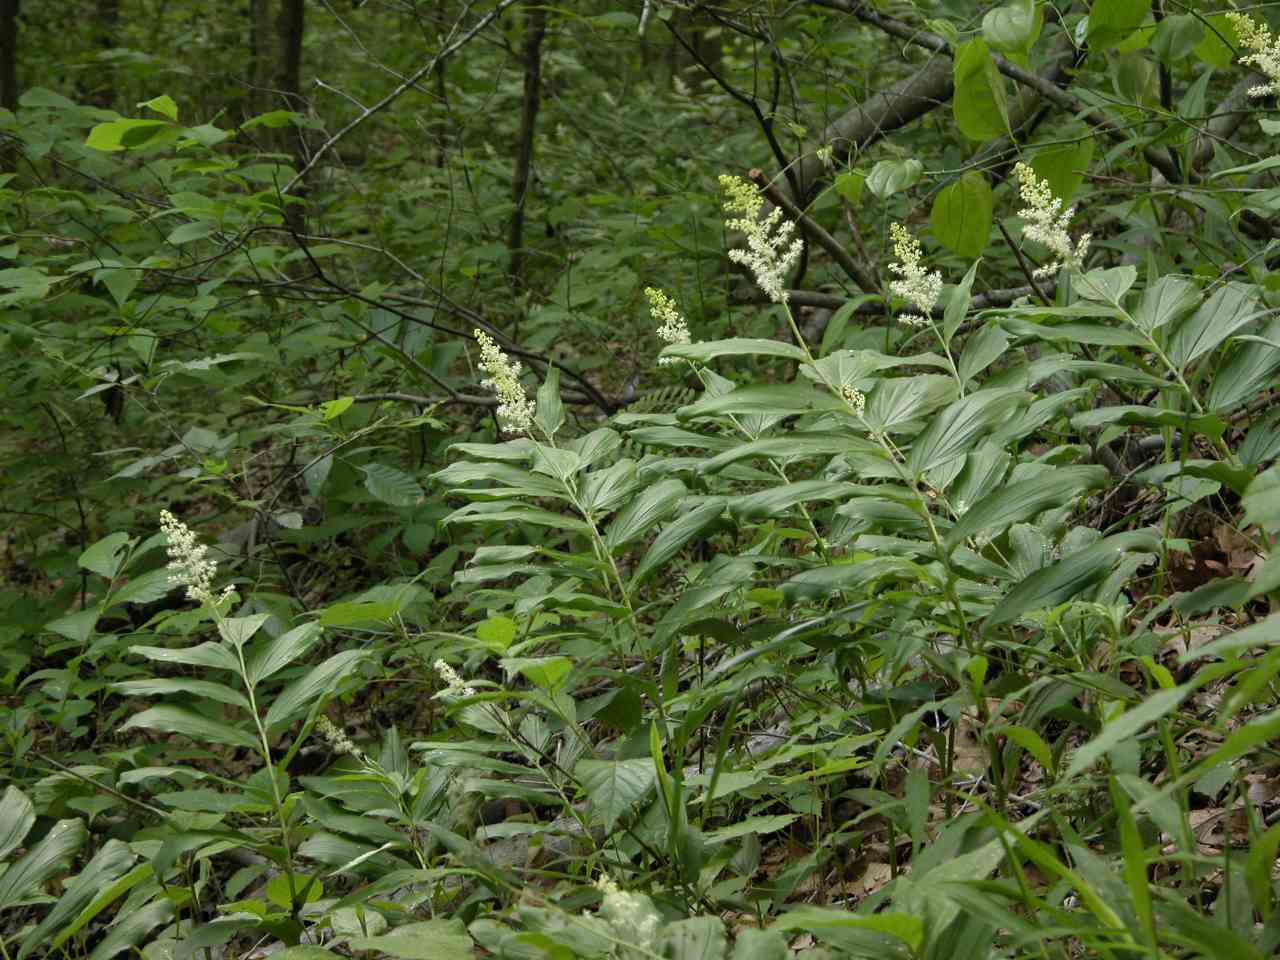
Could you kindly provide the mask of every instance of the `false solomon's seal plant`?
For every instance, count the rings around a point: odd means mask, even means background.
[[[542,716],[571,732],[583,717],[566,692],[608,676],[628,698],[614,747],[583,747],[574,770],[602,859],[632,865],[683,912],[697,912],[706,895],[744,882],[755,866],[732,857],[714,823],[717,782],[760,782],[749,759],[725,752],[743,703],[809,662],[823,699],[788,710],[792,726],[838,738],[846,757],[803,778],[815,783],[852,769],[883,785],[902,744],[934,742],[946,785],[938,800],[948,812],[968,811],[943,830],[971,851],[963,874],[940,871],[893,887],[881,927],[915,948],[939,949],[983,922],[957,914],[946,884],[992,870],[1007,856],[1031,859],[1060,877],[1068,870],[1032,838],[1040,818],[1010,796],[1020,756],[1033,757],[1050,781],[1078,779],[1115,751],[1126,731],[1157,720],[1192,692],[1151,661],[1154,623],[1168,608],[1139,613],[1130,588],[1141,570],[1168,570],[1170,542],[1159,528],[1206,491],[1251,492],[1261,463],[1275,452],[1270,426],[1235,455],[1221,442],[1227,419],[1271,384],[1280,365],[1280,328],[1252,283],[1171,275],[1140,277],[1135,266],[1105,266],[1070,209],[1029,162],[1014,168],[1023,260],[1033,294],[1005,309],[971,309],[978,262],[953,286],[926,266],[923,246],[902,224],[889,225],[889,313],[904,305],[892,352],[841,345],[852,307],[833,316],[820,343],[807,340],[790,306],[785,279],[802,251],[796,228],[745,179],[721,176],[727,231],[744,239],[728,258],[746,269],[784,325],[778,338],[700,340],[672,295],[646,289],[664,369],[693,376],[702,396],[671,413],[625,412],[593,430],[569,430],[553,369],[538,391],[535,410],[504,443],[454,445],[459,460],[435,476],[450,495],[467,500],[445,522],[511,532],[505,543],[480,546],[458,582],[474,585],[473,608],[487,616],[472,662],[495,655],[508,674],[532,680]],[[1117,467],[1104,448],[1129,425],[1164,437],[1164,461],[1119,477],[1178,493],[1150,523],[1110,533],[1096,523]],[[1094,738],[1070,755],[1037,732],[1051,705],[1078,695],[1096,721]],[[987,780],[965,780],[957,723],[936,735],[924,721],[935,715],[972,719]],[[1133,689],[1117,681],[1118,666],[1133,657],[1148,665],[1153,706],[1125,713]],[[486,353],[485,367],[502,409],[527,405],[524,386],[494,374],[508,362]],[[1121,945],[1134,942],[1112,908],[1088,888],[1087,907]],[[798,911],[775,924],[775,930],[820,929],[837,918]],[[1130,774],[1116,803],[1156,803],[1153,786]],[[1214,607],[1223,594],[1180,599],[1179,617]],[[1241,603],[1268,590],[1268,581],[1222,587]],[[700,916],[713,955],[725,943],[718,919]],[[709,742],[693,734],[711,716],[722,733]],[[918,919],[930,900],[947,904],[927,926]],[[682,651],[696,650],[696,674],[681,673]],[[530,929],[564,928],[546,913]],[[715,757],[688,768],[695,747]],[[554,643],[556,656],[527,656]]]

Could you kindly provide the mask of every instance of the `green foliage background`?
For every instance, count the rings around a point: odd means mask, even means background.
[[[1275,106],[1280,40],[1254,37],[1220,2],[604,2],[258,0],[213,11],[188,1],[0,5],[15,34],[11,110],[0,110],[0,570],[0,956],[314,957],[690,957],[1272,957],[1279,946],[1275,534],[1280,531]],[[756,285],[721,203],[723,174],[746,178],[806,240],[781,301]],[[500,344],[536,414],[525,430],[504,431],[475,332]],[[1025,232],[1033,176],[1060,202],[1045,221],[1089,253],[1070,263]],[[912,252],[893,241],[901,223],[944,285],[936,304],[901,295]],[[672,296],[692,342],[663,345],[646,288]],[[1260,3],[1246,11],[1264,31],[1280,12]]]

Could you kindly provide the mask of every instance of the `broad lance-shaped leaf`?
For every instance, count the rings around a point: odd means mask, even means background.
[[[732,513],[743,519],[756,519],[781,516],[798,504],[818,500],[830,500],[843,498],[857,490],[857,485],[840,481],[804,480],[764,490],[730,501],[729,506]]]
[[[238,672],[239,665],[234,653],[223,644],[208,641],[193,647],[174,649],[141,645],[136,645],[129,648],[130,653],[145,657],[156,662],[178,664]]]
[[[913,442],[908,459],[908,469],[914,476],[918,476],[970,450],[979,436],[1021,404],[1027,395],[1020,386],[975,392],[950,405],[931,421],[929,425]]]
[[[98,852],[63,892],[58,901],[33,932],[26,937],[18,954],[20,960],[37,947],[47,947],[57,934],[97,897],[102,889],[110,885],[133,866],[136,856],[123,841],[110,839]]]
[[[922,374],[914,376],[883,379],[876,383],[867,401],[863,418],[868,429],[875,433],[894,433],[918,421],[949,402],[956,396],[956,381],[950,376]]]
[[[653,761],[647,757],[620,761],[602,761],[586,759],[579,761],[574,769],[575,776],[585,791],[594,811],[599,814],[606,832],[611,832],[618,820],[648,794],[656,782],[656,773]]]
[[[175,909],[172,901],[166,898],[154,900],[140,909],[118,917],[107,933],[90,954],[87,960],[110,960],[140,944],[152,931],[171,920]]]
[[[1145,289],[1139,305],[1132,315],[1133,323],[1145,333],[1151,333],[1180,317],[1195,306],[1200,296],[1199,286],[1191,279],[1174,275],[1167,275],[1160,278]]]
[[[725,498],[714,498],[691,509],[663,528],[650,545],[637,567],[631,581],[634,588],[674,556],[690,541],[701,534],[722,516],[725,506]]]
[[[35,822],[34,807],[29,798],[20,790],[11,784],[7,787],[0,801],[0,862],[4,861],[8,854],[20,845]]]
[[[120,729],[148,729],[163,733],[177,733],[198,742],[216,743],[242,747],[251,750],[260,750],[260,745],[256,738],[244,729],[225,722],[212,719],[184,708],[170,705],[160,705],[141,712],[131,717]]]
[[[56,822],[46,835],[0,874],[0,912],[13,907],[38,892],[43,885],[54,877],[64,875],[72,858],[84,843],[88,831],[81,819],[66,819]]]
[[[1256,286],[1232,281],[1221,287],[1193,314],[1175,328],[1169,339],[1166,352],[1170,360],[1179,370],[1183,370],[1197,359],[1212,350],[1247,324],[1266,313],[1260,308]]]
[[[1194,684],[1185,684],[1178,687],[1159,690],[1151,694],[1137,706],[1127,710],[1117,718],[1106,724],[1100,734],[1074,752],[1064,775],[1068,779],[1086,770],[1121,742],[1129,740],[1148,726],[1176,709],[1194,689]]]
[[[667,479],[648,488],[618,513],[605,534],[605,544],[610,551],[614,551],[642,534],[671,514],[677,504],[687,493],[684,483],[675,479]]]
[[[245,710],[250,710],[248,701],[243,694],[220,683],[183,678],[179,679],[152,679],[114,683],[110,685],[114,691],[124,696],[150,697],[174,694],[185,695],[192,695],[239,707]]]
[[[315,700],[332,692],[343,679],[354,674],[356,665],[372,656],[369,650],[356,649],[341,651],[313,668],[308,673],[291,683],[275,697],[267,713],[266,727],[273,732],[310,707]]]
[[[1044,510],[1062,506],[1086,491],[1104,486],[1109,475],[1105,468],[1098,466],[1081,466],[1064,468],[993,490],[967,510],[946,536],[947,549],[953,549],[970,537],[993,538],[1013,524],[1031,519]]]
[[[323,630],[317,622],[307,622],[275,638],[259,641],[248,661],[248,682],[252,687],[289,664],[302,658],[322,636]]]
[[[664,358],[674,357],[705,363],[722,356],[772,356],[805,363],[808,357],[804,350],[792,344],[769,339],[732,338],[721,340],[669,345],[661,351]]]
[[[415,479],[397,469],[384,464],[374,463],[362,467],[365,477],[365,489],[376,499],[393,507],[409,507],[422,503],[426,497]]]
[[[1160,538],[1147,529],[1114,535],[1098,542],[1068,558],[1038,570],[1021,581],[987,617],[986,624],[992,626],[1010,622],[1027,612],[1053,607],[1078,595],[1107,576],[1126,551],[1159,549]]]
[[[740,387],[722,395],[705,396],[696,402],[677,411],[677,416],[682,420],[727,414],[786,414],[828,410],[845,410],[843,401],[824,388],[817,388],[805,383],[795,383]]]

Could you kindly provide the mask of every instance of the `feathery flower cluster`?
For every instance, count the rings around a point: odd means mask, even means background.
[[[930,315],[940,296],[943,285],[941,273],[936,271],[930,274],[922,264],[922,248],[918,241],[899,223],[890,224],[890,232],[894,245],[894,254],[897,260],[889,265],[889,270],[902,278],[890,282],[890,291],[905,300],[919,310],[921,314],[905,314],[898,317],[899,321],[909,326],[922,326],[929,322]]]
[[[220,595],[214,595],[212,588],[217,568],[216,562],[206,558],[207,546],[198,544],[194,532],[167,510],[162,510],[160,514],[160,526],[168,541],[167,553],[169,558],[170,583],[187,586],[187,598],[197,602],[215,605],[228,597],[234,589],[229,584]]]
[[[535,408],[519,379],[521,364],[508,358],[493,339],[477,328],[474,333],[481,350],[480,369],[490,376],[482,381],[482,385],[492,390],[499,401],[497,416],[501,427],[511,433],[526,433],[532,423]]]
[[[1251,16],[1235,12],[1226,13],[1244,47],[1255,52],[1241,57],[1239,62],[1253,67],[1267,78],[1269,82],[1251,88],[1248,94],[1252,97],[1261,97],[1280,94],[1280,36],[1273,36],[1266,26],[1258,24]]]
[[[667,344],[687,344],[692,341],[685,318],[680,314],[673,299],[660,290],[650,287],[644,291],[649,301],[652,319],[660,324],[656,332],[658,337]],[[660,357],[658,361],[659,365],[668,365],[677,361],[675,357]]]
[[[604,895],[597,915],[608,922],[616,939],[646,949],[654,947],[661,918],[651,900],[645,895],[623,891],[608,875],[603,875],[596,881],[596,886]]]
[[[1085,233],[1074,246],[1067,229],[1074,214],[1074,208],[1062,209],[1062,200],[1054,196],[1047,181],[1037,176],[1032,168],[1021,162],[1015,166],[1014,173],[1019,182],[1020,195],[1026,206],[1017,214],[1026,221],[1022,231],[1023,237],[1039,242],[1048,248],[1058,258],[1034,272],[1035,277],[1051,277],[1063,267],[1081,269],[1092,235]]]
[[[841,397],[851,409],[855,416],[862,416],[865,409],[866,398],[864,394],[850,384],[846,384],[841,387]]]
[[[761,219],[764,198],[752,184],[736,176],[720,175],[719,182],[726,196],[722,207],[726,213],[739,215],[725,220],[727,230],[744,233],[747,243],[747,248],[729,250],[729,259],[747,267],[764,293],[775,303],[785,303],[788,298],[784,284],[787,273],[799,257],[803,248],[803,240],[794,236],[796,224],[783,218],[781,209],[775,208]]]
[[[343,730],[337,726],[324,714],[320,714],[317,718],[315,724],[315,730],[329,745],[335,755],[349,755],[359,758],[363,758],[363,754]]]
[[[445,684],[445,688],[435,695],[438,698],[448,700],[458,699],[474,695],[475,689],[463,679],[461,675],[445,661],[441,658],[435,661],[433,665],[436,672],[440,678]]]

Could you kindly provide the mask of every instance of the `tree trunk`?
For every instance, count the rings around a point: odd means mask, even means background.
[[[120,17],[120,0],[97,0],[93,27],[95,46],[103,53],[116,47],[116,33]],[[86,92],[86,98],[101,108],[108,109],[112,108],[115,102],[114,69],[104,61],[99,75],[102,79],[91,89]]]
[[[17,75],[17,19],[20,0],[0,0],[0,107],[12,111],[16,109],[19,95]]]
[[[526,199],[530,183],[536,120],[540,102],[541,49],[546,29],[546,8],[537,0],[532,0],[533,5],[527,10],[523,56],[524,86],[520,135],[513,178],[513,193],[514,209],[509,230],[510,271],[513,286],[517,290],[523,286],[524,258],[522,249]]]
[[[274,0],[250,0],[250,38],[249,75],[250,94],[248,102],[250,116],[256,116],[269,111],[273,106],[276,78],[276,65],[279,61],[276,48],[278,36],[273,26],[271,12]]]

